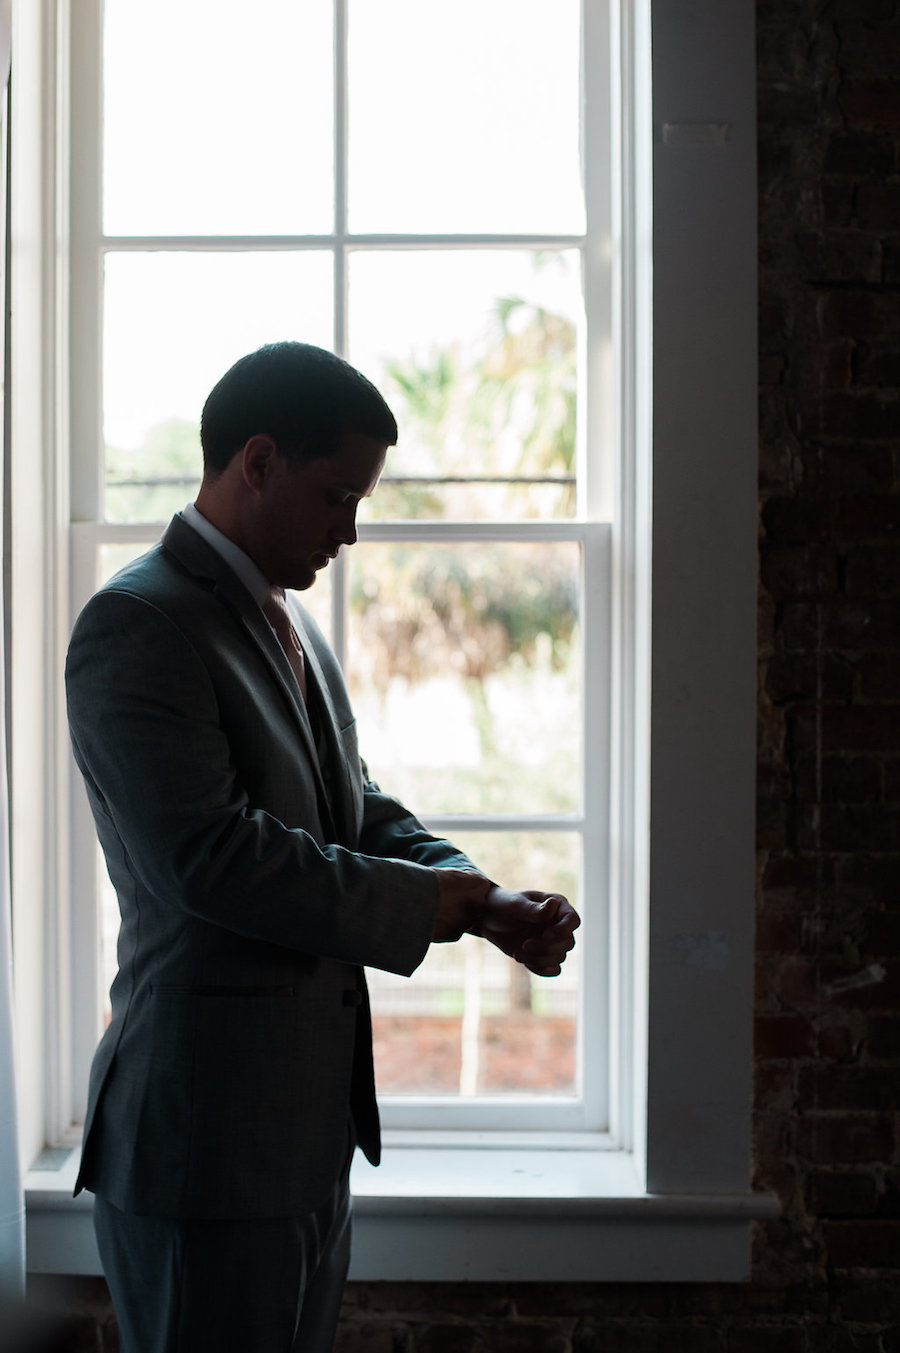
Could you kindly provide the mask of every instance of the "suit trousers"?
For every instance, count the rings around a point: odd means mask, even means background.
[[[350,1255],[349,1163],[323,1206],[301,1217],[230,1221],[163,1218],[126,1214],[96,1195],[93,1220],[99,1249],[117,1317],[121,1353],[332,1353]]]

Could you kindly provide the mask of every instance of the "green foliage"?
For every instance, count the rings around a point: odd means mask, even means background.
[[[107,446],[105,454],[106,476],[106,515],[108,520],[123,522],[146,522],[165,521],[192,496],[201,476],[202,462],[197,424],[187,420],[174,418],[152,427],[139,447],[129,450]]]
[[[548,643],[554,668],[564,666],[577,623],[576,581],[571,546],[542,543],[513,545],[392,547],[379,572],[354,570],[349,602],[361,617],[370,679],[378,687],[397,674],[413,682],[450,671],[480,681],[509,662],[513,655],[525,663],[533,659],[540,636]]]

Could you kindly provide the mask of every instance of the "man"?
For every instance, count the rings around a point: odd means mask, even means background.
[[[336,659],[309,615],[283,589],[306,590],[342,546],[354,544],[356,507],[373,491],[398,430],[389,409],[371,383],[334,355],[306,345],[282,342],[243,357],[214,387],[202,412],[204,475],[198,499],[173,519],[158,546],[119,574],[89,602],[74,628],[66,670],[71,736],[121,910],[119,970],[111,991],[112,1018],[93,1063],[79,1188],[95,1192],[95,1227],[119,1322],[123,1353],[325,1353],[332,1345],[349,1256],[348,1170],[355,1143],[376,1164],[380,1151],[364,964],[410,975],[433,943],[479,932],[537,973],[556,975],[572,943],[578,916],[560,895],[510,893],[496,887],[448,842],[431,837],[408,811],[369,780],[359,757],[353,717]]]

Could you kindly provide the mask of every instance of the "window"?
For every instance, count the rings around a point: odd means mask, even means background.
[[[608,196],[586,202],[579,149],[582,141],[582,26],[579,0],[557,2],[550,26],[542,0],[465,0],[437,48],[434,12],[410,0],[266,1],[247,30],[242,6],[170,0],[148,25],[128,0],[73,9],[73,34],[94,59],[72,64],[72,135],[90,191],[73,195],[72,272],[95,282],[71,302],[78,395],[72,419],[73,614],[112,571],[145,548],[194,491],[199,473],[198,413],[207,390],[232,361],[261,342],[291,336],[335,347],[374,379],[396,411],[402,432],[376,497],[365,507],[362,540],[304,595],[342,657],[360,721],[363,752],[376,779],[503,883],[564,888],[586,917],[581,944],[558,982],[522,981],[523,969],[474,940],[434,948],[411,981],[371,972],[378,1077],[387,1125],[479,1128],[606,1127],[607,1007],[578,978],[581,959],[602,971],[607,927],[605,794],[598,793],[608,762],[608,605],[607,525],[586,507],[613,451],[597,414],[602,390],[586,373],[588,334],[610,337],[609,287],[589,271],[609,237]],[[100,966],[95,988],[105,994],[114,973],[118,909],[99,853],[84,851],[73,879],[76,908],[100,907]],[[266,69],[266,100],[247,99],[235,140],[232,93]],[[90,838],[90,821],[75,777],[76,839]]]
[[[372,0],[289,6],[290,22],[311,26],[260,55],[252,45],[277,6],[261,3],[241,32],[247,75],[221,108],[197,83],[227,62],[228,5],[179,5],[169,24],[157,6],[123,88],[105,80],[117,126],[104,128],[100,95],[129,4],[91,0],[16,6],[13,135],[13,696],[14,890],[22,1047],[21,1065],[46,1067],[27,1087],[22,1136],[32,1159],[44,1143],[72,1143],[100,1015],[98,864],[93,828],[70,789],[60,675],[71,613],[123,553],[136,554],[191,494],[176,418],[189,418],[230,359],[274,334],[296,333],[300,296],[306,337],[343,351],[384,386],[411,438],[399,448],[345,572],[332,573],[328,617],[354,683],[376,773],[491,866],[491,848],[539,855],[576,877],[584,916],[574,1071],[553,1087],[491,1084],[481,1031],[513,997],[504,974],[456,974],[460,1056],[448,1083],[386,1103],[386,1167],[358,1178],[357,1272],[360,1276],[737,1277],[746,1263],[749,1045],[748,951],[752,894],[753,467],[752,10],[747,0],[654,10],[652,109],[650,5],[621,0],[540,5],[538,60],[563,72],[561,101],[533,80],[516,116],[530,130],[524,169],[496,106],[481,114],[469,145],[452,108],[506,82],[459,75],[460,61],[426,61],[415,91],[386,61],[369,91]],[[436,697],[461,728],[446,796],[408,754],[389,723],[398,690],[364,670],[372,648],[353,643],[358,625],[388,648],[398,624],[371,583],[387,577],[427,597],[425,556],[442,569],[440,594],[461,595],[481,623],[482,648],[448,687],[429,652],[399,676],[406,702]],[[568,775],[532,776],[525,753],[498,772],[498,797],[481,794],[484,747],[465,676],[481,676],[496,739],[516,698],[531,700],[542,682],[560,758],[582,752],[574,795]],[[428,52],[474,48],[493,74],[527,46],[529,28],[498,2],[455,11]],[[169,107],[182,130],[197,90],[203,157],[184,134],[183,164],[166,143]],[[391,147],[391,174],[366,178],[400,99],[407,140]],[[318,132],[298,141],[287,173],[264,132],[287,121]],[[247,138],[259,150],[255,190],[236,193],[230,166]],[[30,1226],[80,1216],[35,1182]],[[168,36],[205,14],[203,62]],[[513,577],[540,603],[512,626],[506,585]],[[405,41],[432,6],[386,6]],[[440,427],[417,421],[416,408],[456,388]],[[154,311],[173,320],[149,357],[139,347]],[[441,305],[447,348],[429,348],[428,302]],[[414,164],[416,195],[390,192],[404,152]],[[523,435],[531,426],[564,428],[575,392],[574,438]],[[477,175],[479,155],[504,171],[499,194]],[[145,132],[128,123],[130,98],[155,109]],[[519,373],[512,388],[491,378],[498,352]],[[524,1216],[541,1220],[541,1255],[530,1252]],[[473,312],[491,317],[497,341],[484,347]],[[403,322],[365,298],[401,297]],[[389,982],[380,996],[387,1019],[402,1020]],[[171,423],[162,443],[144,434],[161,420]],[[439,218],[425,215],[437,175]],[[153,190],[163,170],[178,193]],[[556,102],[569,120],[551,135]],[[259,325],[228,329],[237,312]],[[486,41],[463,43],[468,22]],[[565,1021],[566,1009],[528,1014]]]

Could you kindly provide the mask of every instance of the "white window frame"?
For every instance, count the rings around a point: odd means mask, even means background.
[[[752,0],[669,0],[608,0],[587,0],[587,53],[610,74],[610,107],[588,107],[587,135],[612,146],[612,164],[588,157],[587,196],[613,186],[607,204],[613,265],[587,254],[588,298],[613,316],[612,341],[601,339],[586,356],[618,449],[615,475],[593,490],[586,516],[613,522],[588,548],[609,548],[612,718],[611,779],[610,804],[612,1070],[609,1137],[536,1133],[490,1147],[474,1136],[462,1148],[433,1137],[389,1137],[381,1171],[356,1166],[356,1278],[735,1279],[749,1274],[749,1221],[773,1212],[774,1203],[749,1192],[755,625],[755,230]],[[65,901],[71,854],[94,846],[79,824],[69,838],[61,672],[68,630],[68,416],[84,399],[77,334],[69,335],[67,283],[73,249],[66,204],[88,203],[77,143],[68,157],[69,94],[65,76],[71,0],[15,0],[13,42],[13,251],[12,512],[13,885],[20,1066],[45,1070],[22,1078],[23,1157],[32,1161],[48,1141],[74,1146],[69,1109],[87,1071],[72,1054],[83,1040],[69,974],[95,959],[97,934],[70,919]],[[29,1176],[28,1244],[31,1268],[68,1272],[98,1271],[86,1200],[66,1198],[74,1157]],[[603,605],[591,615],[595,635],[604,635]]]

